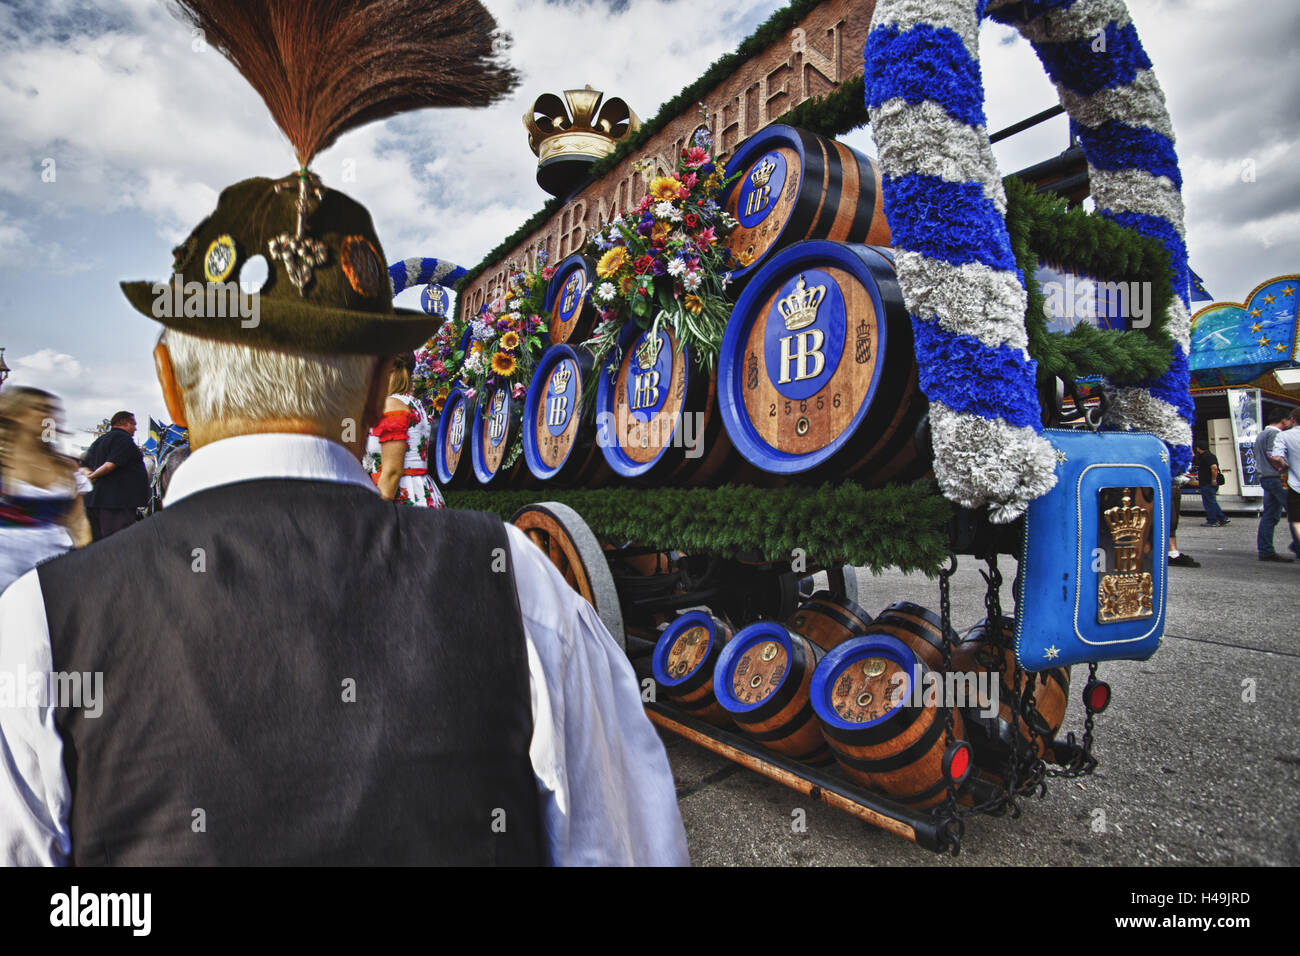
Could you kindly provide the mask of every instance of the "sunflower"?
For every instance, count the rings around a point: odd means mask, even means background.
[[[659,176],[650,183],[650,193],[657,200],[674,200],[678,198],[682,185],[676,178],[668,176]]]
[[[503,349],[510,350],[518,347],[520,340],[518,333],[512,330],[506,332],[501,338],[500,344]]]
[[[498,351],[492,356],[491,363],[492,373],[505,377],[512,376],[516,369],[516,362],[515,358],[507,353]]]
[[[626,252],[624,246],[616,246],[602,255],[597,265],[597,273],[602,278],[609,278],[615,275],[624,265],[626,261]]]
[[[449,394],[447,390],[442,390],[435,395],[432,402],[432,406],[435,412],[441,412],[445,404]]]
[[[704,308],[704,302],[697,296],[693,294],[688,294],[685,298],[684,305],[687,310],[694,314],[700,314]]]

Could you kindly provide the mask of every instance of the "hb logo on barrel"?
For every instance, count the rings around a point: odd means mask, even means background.
[[[655,407],[659,404],[660,392],[659,384],[661,377],[657,365],[663,345],[662,337],[656,334],[651,334],[646,337],[634,356],[635,363],[642,370],[634,373],[631,409],[636,410]]]
[[[499,443],[506,430],[505,393],[501,391],[496,391],[493,396],[489,413],[488,428],[488,437],[495,444]]]
[[[465,432],[465,419],[464,402],[458,403],[453,413],[451,425],[449,432],[449,441],[452,448],[457,449],[462,445]]]
[[[779,196],[787,177],[786,159],[780,152],[772,152],[765,155],[750,167],[748,174],[742,181],[737,203],[738,218],[742,226],[751,229],[764,220],[774,207],[772,197]]]
[[[547,425],[553,427],[558,428],[564,425],[568,417],[568,386],[574,369],[571,362],[566,361],[559,364],[553,374],[548,388],[547,405]]]
[[[564,285],[561,300],[561,312],[562,316],[568,317],[574,310],[578,296],[582,292],[584,275],[580,267],[574,271]]]
[[[824,369],[825,358],[821,351],[825,341],[824,333],[818,328],[807,329],[816,322],[818,309],[826,295],[825,285],[807,288],[805,276],[801,274],[792,293],[778,302],[777,308],[783,319],[787,330],[797,334],[780,337],[780,364],[779,385],[818,377]]]

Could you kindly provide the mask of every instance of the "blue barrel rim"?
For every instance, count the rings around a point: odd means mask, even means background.
[[[588,290],[592,285],[595,263],[581,251],[569,255],[557,265],[551,279],[548,283],[543,302],[543,309],[549,320],[554,304],[555,298],[563,284],[562,279],[567,276],[571,264],[579,262],[588,273]],[[590,293],[586,292],[587,303],[590,303]]]
[[[466,438],[470,443],[471,465],[476,480],[483,485],[490,484],[502,471],[489,472],[483,458],[482,424],[490,407],[490,397],[499,391],[505,394],[506,433],[501,442],[508,445],[510,438],[509,430],[511,426],[515,400],[509,387],[499,385],[481,390],[486,401],[481,407],[476,400],[474,409],[466,414],[473,423],[472,433]]]
[[[769,474],[798,475],[823,465],[853,438],[870,411],[885,370],[885,360],[877,360],[868,390],[848,426],[832,441],[817,451],[799,455],[773,448],[762,439],[742,411],[744,392],[741,364],[732,358],[737,346],[747,340],[753,321],[729,321],[725,329],[717,365],[719,405],[725,427],[733,445],[747,461]],[[877,255],[874,247],[823,240],[804,240],[786,247],[764,263],[764,275],[756,276],[744,289],[732,310],[733,317],[773,294],[773,280],[765,278],[769,269],[773,275],[793,262],[823,256],[831,260],[831,265],[851,272],[868,264],[853,250],[868,250]],[[887,354],[889,338],[888,312],[873,276],[871,285],[863,284],[870,296],[877,315],[879,336],[875,349],[877,356]]]
[[[472,415],[472,399],[465,396],[466,387],[458,384],[450,389],[439,418],[434,450],[434,457],[436,477],[440,485],[448,485],[456,476],[446,471],[443,453],[447,429],[454,413],[454,403],[467,403],[466,411],[467,429]],[[458,460],[458,469],[464,460],[465,452],[464,442],[471,440],[468,433],[462,441],[461,456]]]
[[[632,341],[648,330],[642,328],[634,321],[628,321],[621,330],[618,341],[617,366],[613,353],[600,368],[597,386],[596,404],[598,444],[606,461],[615,473],[626,478],[641,477],[658,466],[672,446],[668,444],[662,445],[657,454],[645,462],[638,462],[626,455],[612,433],[606,431],[607,441],[599,442],[601,431],[599,416],[606,413],[614,415],[613,408],[606,405],[611,402],[620,365],[628,357],[629,347]],[[682,345],[682,352],[672,352],[674,362],[681,361],[685,363],[686,385],[684,393],[689,396],[691,386],[693,352],[689,346]],[[676,434],[677,423],[673,422],[673,433]],[[684,405],[678,412],[679,419],[684,409]]]
[[[804,135],[813,132],[788,124],[770,124],[757,131],[738,144],[732,155],[726,162],[728,172],[733,174],[749,164],[755,157],[775,147],[768,145],[771,140],[788,137],[789,142],[781,143],[794,149],[800,157],[799,190],[801,190],[810,165]],[[768,252],[757,258],[747,266],[736,266],[731,272],[733,283],[738,285],[749,281],[770,259],[772,247],[779,246],[790,225],[788,220],[769,247]],[[736,179],[718,199],[719,206],[725,208],[735,190],[741,188],[741,179]],[[812,166],[819,166],[823,159],[818,155],[811,160]]]
[[[554,479],[569,462],[577,445],[576,440],[561,463],[553,468],[546,465],[541,459],[537,448],[535,427],[537,412],[537,405],[549,384],[550,375],[554,365],[566,358],[572,358],[581,376],[581,362],[575,347],[566,343],[556,343],[544,349],[525,394],[523,410],[522,428],[523,453],[527,469],[537,478],[544,481]],[[577,393],[580,403],[582,392],[581,382]],[[581,414],[581,407],[575,409],[574,414]]]
[[[818,718],[825,725],[836,730],[853,732],[873,729],[897,717],[899,713],[907,709],[913,690],[914,682],[922,671],[919,657],[900,639],[887,635],[872,634],[853,638],[838,645],[826,654],[814,670],[810,692],[812,706]],[[830,703],[831,693],[840,674],[862,656],[880,656],[888,658],[901,666],[907,675],[908,684],[902,701],[874,720],[863,722],[850,722],[841,718]],[[850,660],[851,655],[868,649],[874,651]]]
[[[691,627],[702,626],[706,628],[708,635],[708,641],[703,660],[707,661],[708,655],[712,650],[716,637],[714,618],[708,611],[686,611],[673,620],[660,635],[652,655],[652,672],[657,683],[666,687],[673,688],[691,679],[695,675],[694,671],[676,679],[669,676],[664,667],[669,648],[677,634]]]
[[[726,710],[734,714],[747,714],[765,705],[783,689],[792,670],[788,665],[780,681],[764,699],[751,703],[745,703],[737,700],[731,690],[729,676],[736,659],[748,649],[758,643],[771,640],[779,642],[785,648],[789,662],[794,656],[790,631],[777,621],[758,621],[736,632],[722,650],[714,669],[714,696]],[[812,662],[804,662],[806,666]]]

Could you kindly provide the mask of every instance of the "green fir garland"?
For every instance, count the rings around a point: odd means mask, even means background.
[[[696,554],[732,556],[742,552],[756,553],[764,560],[788,560],[801,548],[810,567],[830,565],[840,561],[878,571],[891,567],[934,574],[948,555],[948,526],[954,508],[929,482],[867,490],[853,481],[836,485],[760,489],[751,487],[626,489],[622,488],[510,491],[465,490],[445,492],[448,507],[492,512],[509,521],[523,505],[551,501],[563,503],[577,511],[598,537],[609,541]]]
[[[1026,320],[1029,353],[1038,362],[1040,376],[1056,375],[1067,381],[1100,374],[1119,384],[1143,381],[1163,374],[1170,366],[1172,341],[1165,331],[1168,307],[1174,293],[1169,278],[1168,254],[1159,242],[1077,207],[1069,210],[1065,200],[1052,194],[1037,194],[1034,186],[1008,176],[1004,181],[1007,197],[1007,223],[1014,254],[1025,279],[1028,296]],[[1069,333],[1048,332],[1044,293],[1034,276],[1039,260],[1112,281],[1136,281],[1149,283],[1151,324],[1143,329],[1103,330],[1083,321]]]

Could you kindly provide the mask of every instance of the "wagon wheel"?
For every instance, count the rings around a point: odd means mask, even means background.
[[[592,532],[576,511],[558,502],[542,502],[525,506],[514,515],[512,523],[523,531],[542,550],[572,588],[592,605],[617,643],[626,650],[623,622],[617,591],[603,549]]]

